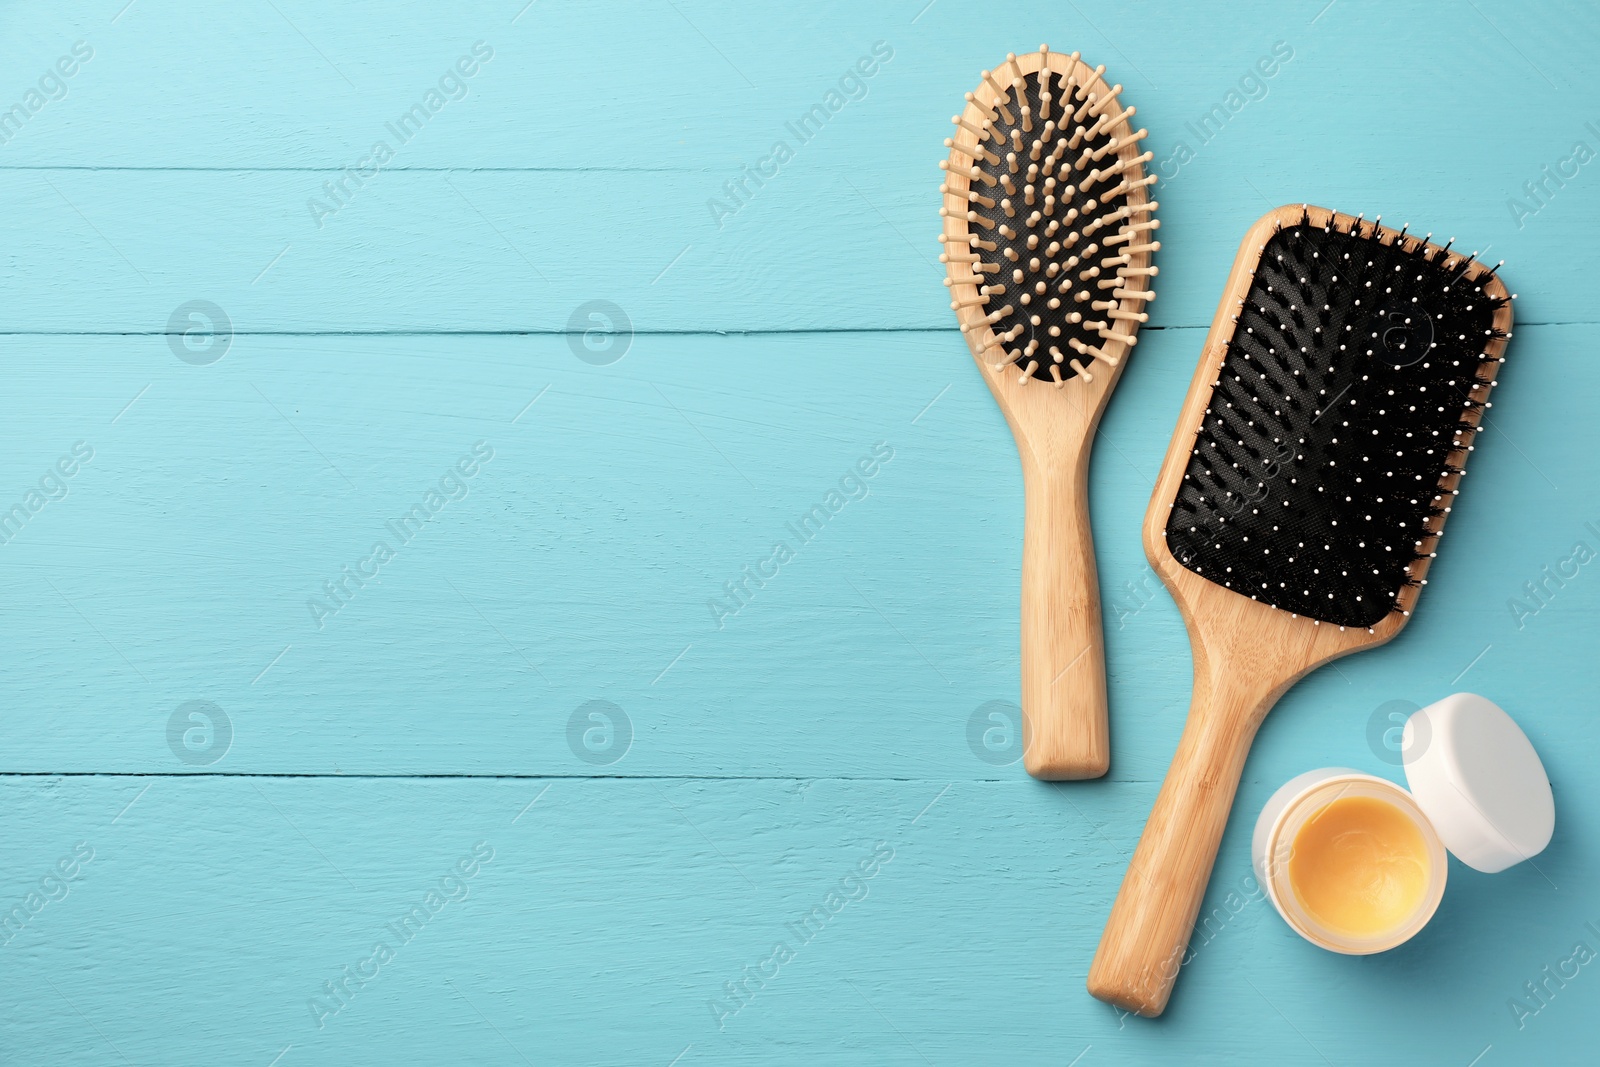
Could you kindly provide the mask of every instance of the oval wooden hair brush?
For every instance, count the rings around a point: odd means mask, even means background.
[[[1144,527],[1145,553],[1175,599],[1190,632],[1195,674],[1191,708],[1179,746],[1121,886],[1087,979],[1092,995],[1144,1016],[1163,1012],[1185,952],[1253,736],[1269,708],[1296,680],[1323,663],[1391,640],[1410,618],[1463,472],[1512,323],[1511,299],[1492,269],[1425,240],[1317,207],[1275,209],[1254,225],[1241,246],[1152,497]]]
[[[1130,126],[1135,109],[1120,102],[1121,85],[1107,86],[1103,70],[1041,46],[1039,53],[1008,56],[1001,69],[983,72],[950,139],[943,195],[946,285],[966,341],[1015,436],[1024,473],[1025,511],[1021,601],[1021,680],[1025,767],[1036,778],[1067,779],[1101,777],[1110,765],[1100,607],[1086,497],[1087,466],[1096,425],[1146,315],[1157,222],[1147,188],[1157,179],[1142,172],[1153,153],[1138,150],[1147,131]]]

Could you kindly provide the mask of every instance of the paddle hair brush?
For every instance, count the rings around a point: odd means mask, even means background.
[[[941,255],[960,328],[1015,436],[1022,465],[1025,507],[1021,602],[1021,687],[1025,767],[1036,778],[1071,779],[1101,777],[1110,766],[1099,597],[1086,497],[1087,466],[1095,427],[1146,316],[1157,222],[1147,188],[1157,179],[1142,172],[1153,153],[1139,151],[1147,131],[1130,127],[1135,110],[1119,101],[1122,85],[1107,86],[1104,70],[1042,46],[1036,54],[1008,55],[1002,68],[984,73],[946,145]]]
[[[1254,225],[1241,246],[1153,494],[1144,527],[1145,550],[1186,620],[1193,651],[1194,695],[1182,738],[1109,917],[1086,983],[1093,996],[1150,1017],[1163,1011],[1184,955],[1252,739],[1269,708],[1295,681],[1324,662],[1389,641],[1409,620],[1454,498],[1511,328],[1512,303],[1492,269],[1422,239],[1328,210],[1301,206],[1276,209]]]

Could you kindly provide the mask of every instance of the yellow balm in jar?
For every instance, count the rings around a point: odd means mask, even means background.
[[[1360,955],[1388,950],[1410,939],[1430,920],[1443,896],[1450,854],[1478,872],[1497,873],[1540,852],[1550,840],[1554,827],[1553,795],[1543,766],[1527,737],[1501,708],[1481,696],[1459,692],[1413,714],[1403,730],[1403,763],[1408,789],[1388,780],[1347,768],[1325,768],[1298,775],[1271,796],[1257,821],[1250,848],[1256,873],[1273,906],[1304,939],[1330,951]]]
[[[1431,865],[1426,841],[1413,818],[1389,801],[1370,796],[1341,796],[1322,806],[1300,827],[1294,838],[1289,863],[1289,881],[1300,904],[1324,927],[1358,939],[1379,936],[1404,925],[1417,911],[1426,896]]]
[[[1441,900],[1448,870],[1445,850],[1434,828],[1411,794],[1393,782],[1349,769],[1329,768],[1304,774],[1288,783],[1268,804],[1271,816],[1258,825],[1254,846],[1258,875],[1276,909],[1301,936],[1325,949],[1348,954],[1366,954],[1387,950],[1408,940],[1428,922]]]

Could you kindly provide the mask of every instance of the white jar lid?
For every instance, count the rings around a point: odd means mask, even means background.
[[[1495,873],[1536,855],[1546,847],[1554,830],[1554,800],[1546,772],[1530,741],[1505,711],[1482,696],[1458,692],[1412,714],[1404,727],[1402,753],[1408,787],[1448,850],[1464,863],[1482,872]]]

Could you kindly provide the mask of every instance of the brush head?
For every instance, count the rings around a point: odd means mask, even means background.
[[[1075,52],[1066,57],[1043,46],[1038,53],[1008,57],[1002,68],[985,72],[946,145],[942,241],[952,303],[974,355],[1024,385],[1035,379],[1061,386],[1069,380],[1113,379],[1123,357],[1134,344],[1157,268],[1149,265],[1158,221],[1147,193],[1156,176],[1142,173],[1153,153],[1139,151],[1146,131],[1130,125],[1135,110],[1121,104],[1121,85],[1106,85],[1103,67],[1089,68]]]
[[[1164,528],[1166,546],[1179,564],[1205,579],[1276,608],[1323,623],[1370,629],[1394,612],[1410,614],[1483,416],[1511,323],[1509,297],[1490,268],[1422,239],[1320,209],[1281,209],[1217,355],[1211,357],[1210,393]]]

